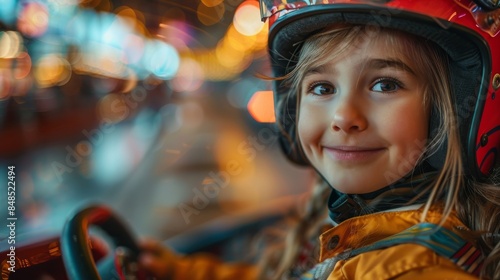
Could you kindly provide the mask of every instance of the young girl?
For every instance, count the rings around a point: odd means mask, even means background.
[[[332,189],[327,204],[333,227],[322,233],[319,240],[321,208],[314,203],[287,237],[280,251],[275,246],[263,257],[261,266],[240,266],[217,264],[212,259],[184,258],[189,265],[179,265],[178,258],[155,245],[145,245],[145,267],[163,269],[164,275],[187,275],[187,269],[204,271],[206,279],[474,279],[500,279],[500,187],[495,177],[500,145],[500,101],[494,96],[500,85],[500,38],[475,21],[478,12],[494,14],[499,5],[494,1],[436,0],[430,5],[425,1],[397,0],[392,1],[333,0],[317,1],[261,1],[261,7],[270,24],[269,47],[275,82],[277,120],[281,130],[281,142],[284,152],[293,162],[315,168],[320,179]],[[323,200],[324,191],[318,191],[311,201]],[[154,258],[148,252],[154,251],[168,258]],[[316,246],[320,249],[318,258],[312,261]]]

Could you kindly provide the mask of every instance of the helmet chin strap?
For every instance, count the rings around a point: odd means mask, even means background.
[[[337,224],[347,219],[358,216],[388,210],[413,204],[418,204],[423,203],[427,200],[430,189],[428,188],[429,184],[434,178],[437,172],[431,165],[424,161],[408,174],[396,182],[383,188],[373,192],[364,194],[345,194],[340,192],[333,188],[328,201],[329,217]]]

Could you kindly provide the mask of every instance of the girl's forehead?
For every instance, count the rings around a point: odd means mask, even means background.
[[[389,58],[396,59],[403,61],[406,63],[411,64],[411,57],[409,48],[410,40],[408,37],[404,37],[397,34],[391,34],[386,32],[382,32],[377,36],[366,36],[357,38],[351,42],[345,42],[341,40],[326,41],[324,46],[319,46],[320,48],[326,50],[321,52],[321,59],[312,60],[316,63],[311,63],[310,67],[320,67],[328,63],[348,60],[352,61],[357,60],[364,60]],[[342,49],[342,51],[335,51],[335,49]]]

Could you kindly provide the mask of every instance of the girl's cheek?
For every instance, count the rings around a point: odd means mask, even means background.
[[[305,109],[301,114],[297,126],[297,133],[299,137],[301,143],[303,147],[308,145],[316,139],[320,138],[323,132],[321,119],[314,115],[315,114],[311,114]]]

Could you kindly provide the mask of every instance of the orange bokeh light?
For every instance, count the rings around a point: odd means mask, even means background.
[[[251,116],[257,121],[263,123],[271,123],[275,122],[274,103],[273,91],[256,91],[248,103],[247,108]]]
[[[246,36],[253,36],[257,34],[261,31],[265,24],[261,21],[259,5],[257,1],[245,1],[238,7],[234,16],[233,22],[235,27],[238,32]]]

